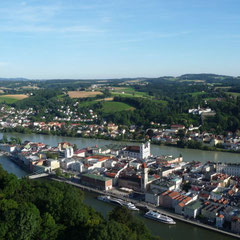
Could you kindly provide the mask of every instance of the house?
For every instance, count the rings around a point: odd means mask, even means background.
[[[110,132],[119,130],[118,129],[118,125],[115,125],[114,123],[109,123],[107,126],[107,130]]]
[[[219,228],[223,228],[223,225],[225,221],[225,219],[224,215],[220,214],[218,214],[218,216],[216,218],[216,227]]]
[[[87,149],[80,149],[82,150],[78,150],[74,151],[74,156],[81,157],[85,157],[86,155]]]
[[[231,231],[235,233],[240,233],[240,217],[239,217],[235,216],[237,217],[233,217],[231,223]]]
[[[175,125],[171,125],[171,129],[174,130],[184,130],[185,128],[185,126],[183,125],[177,124],[173,124]]]
[[[59,151],[63,151],[68,148],[73,146],[71,145],[73,144],[66,142],[62,142],[58,144],[58,147]]]
[[[204,205],[201,210],[201,215],[207,219],[213,222],[214,222],[219,213],[223,208],[223,207],[216,204],[214,204],[208,201],[207,200],[204,204]]]
[[[51,167],[51,171],[52,170],[60,168],[60,164],[59,160],[52,159],[48,159],[46,160],[47,166]]]
[[[184,207],[184,215],[185,217],[196,218],[200,213],[202,206],[203,208],[203,203],[198,200],[196,201],[195,201],[191,203]]]
[[[14,152],[16,149],[16,145],[2,144],[0,144],[0,151],[2,151],[10,153]]]
[[[175,191],[168,191],[170,190],[163,192],[159,197],[159,206],[167,208],[172,208],[173,204],[173,199],[175,199],[178,195],[179,197],[179,193]]]
[[[84,174],[82,174],[81,179],[81,183],[88,186],[93,187],[98,189],[107,191],[108,190],[112,189],[112,179],[110,178],[99,175],[92,174],[88,173]]]
[[[156,162],[157,164],[164,165],[169,165],[175,163],[179,163],[183,161],[183,157],[180,156],[176,158],[172,156],[159,156],[158,158],[157,156]]]
[[[158,179],[154,181],[150,184],[150,189],[158,189],[158,190],[163,192],[164,191],[172,191],[174,190],[176,186],[174,182],[169,181],[165,178],[161,178],[163,179]]]
[[[218,173],[222,173],[235,176],[239,177],[240,175],[240,164],[227,164],[221,163],[223,164],[217,164],[216,170]]]
[[[159,197],[162,193],[155,189],[153,189],[145,193],[145,201],[149,203],[156,205],[154,206],[159,206]]]
[[[176,203],[174,208],[175,212],[176,213],[182,215],[183,213],[184,207],[197,199],[197,195],[196,195],[192,197],[188,196],[184,197],[186,198],[180,199],[178,199],[180,200],[174,203]]]

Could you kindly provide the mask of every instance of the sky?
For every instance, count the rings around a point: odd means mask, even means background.
[[[33,79],[72,78],[76,79],[142,77],[177,76],[187,73],[211,73],[240,76],[240,0],[24,0],[0,0],[0,77],[23,77]]]

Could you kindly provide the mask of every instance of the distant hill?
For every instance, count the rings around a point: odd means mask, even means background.
[[[30,81],[30,79],[22,78],[0,78],[0,81]]]
[[[178,78],[183,80],[187,79],[185,80],[197,80],[195,79],[202,80],[212,79],[225,78],[230,78],[228,77],[232,78],[232,76],[221,75],[213,74],[206,73],[203,73],[199,74],[186,74],[182,75],[179,77]]]
[[[229,81],[233,80],[234,81],[239,80],[240,77],[235,77],[231,76],[214,74],[208,73],[201,73],[197,74],[185,74],[177,77],[171,76],[151,77],[144,77],[126,78],[122,78],[96,79],[45,79],[29,79],[20,77],[14,78],[0,78],[0,81],[39,81],[44,82],[48,81],[55,82],[66,82],[70,81],[93,82],[107,81],[107,82],[134,81],[138,80],[143,81],[157,81],[155,80],[162,81],[170,80],[181,81],[188,81],[201,80],[207,82],[212,82],[225,81]]]

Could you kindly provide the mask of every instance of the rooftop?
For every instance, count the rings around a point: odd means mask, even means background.
[[[200,208],[202,206],[202,202],[201,202],[197,200],[198,201],[193,202],[186,206],[189,208],[194,210]]]
[[[88,173],[84,173],[86,174],[82,174],[82,176],[88,177],[96,180],[105,181],[111,180],[111,178],[106,177],[99,175],[92,174]]]

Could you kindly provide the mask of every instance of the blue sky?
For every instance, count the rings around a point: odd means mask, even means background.
[[[240,48],[240,0],[47,0],[9,0],[0,2],[0,77],[24,77],[36,79],[59,78],[105,78],[138,77],[156,77],[166,75],[179,75],[187,73],[213,73],[239,76]]]

